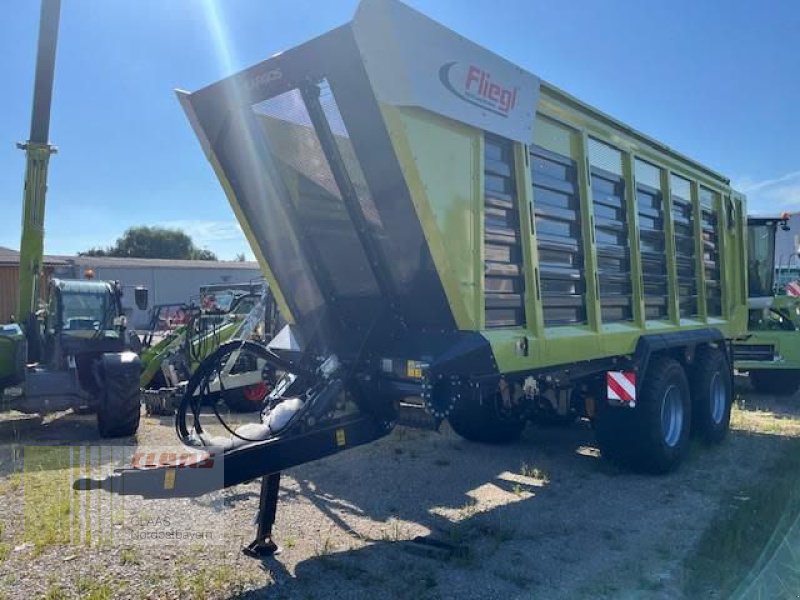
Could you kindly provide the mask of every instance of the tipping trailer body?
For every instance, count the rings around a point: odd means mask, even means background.
[[[677,467],[688,453],[690,434],[708,443],[720,443],[728,432],[733,395],[732,342],[747,334],[746,202],[722,176],[583,103],[394,0],[363,0],[352,22],[196,92],[178,92],[179,99],[251,245],[287,325],[267,347],[249,342],[226,344],[197,367],[176,412],[176,433],[210,467],[224,459],[223,477],[213,478],[179,460],[124,468],[96,484],[120,494],[157,497],[194,496],[263,476],[256,538],[246,552],[265,557],[277,548],[271,537],[282,470],[379,439],[410,414],[427,416],[437,427],[445,418],[456,432],[470,440],[497,444],[515,439],[529,419],[590,418],[603,456],[639,470],[662,473]],[[283,375],[267,397],[260,419],[217,438],[199,424],[202,406],[214,397],[202,391],[239,351],[249,353]]]
[[[745,198],[731,189],[728,179],[589,106],[394,0],[363,0],[352,22],[194,93],[177,92],[182,105],[252,247],[287,325],[266,350],[255,350],[278,369],[298,376],[272,391],[265,416],[288,399],[297,410],[288,427],[276,432],[261,424],[264,438],[236,437],[220,444],[226,459],[226,487],[383,436],[408,411],[428,416],[436,427],[445,417],[459,434],[476,441],[503,442],[518,436],[527,420],[541,414],[567,419],[580,414],[593,420],[603,454],[656,473],[675,468],[687,453],[690,428],[710,442],[722,441],[728,429],[732,397],[730,341],[745,334],[747,323]],[[188,391],[177,417],[179,436],[189,445],[203,441],[188,430]],[[333,409],[344,406],[340,429]]]
[[[181,94],[181,101],[289,322],[323,351],[353,356],[367,348],[370,359],[399,360],[405,375],[416,370],[408,361],[465,375],[526,372],[633,354],[640,337],[714,328],[729,340],[744,332],[747,319],[743,197],[732,190],[727,179],[609,117],[397,2],[363,2],[353,22],[192,94]]]

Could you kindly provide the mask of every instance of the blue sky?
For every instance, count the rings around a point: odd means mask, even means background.
[[[252,256],[223,194],[194,137],[172,92],[175,87],[193,90],[350,20],[357,0],[67,0],[63,3],[50,140],[60,148],[52,160],[46,222],[46,252],[73,253],[93,246],[111,244],[129,225],[154,224],[182,227],[200,244],[229,259],[242,250]],[[411,0],[410,5],[595,106],[729,176],[749,196],[751,212],[800,211],[800,50],[800,3],[733,0],[723,3],[684,1],[662,3],[628,0],[560,2],[537,0]],[[28,137],[39,7],[35,0],[4,0],[0,6],[0,190],[0,245],[18,248],[24,156],[13,144]]]

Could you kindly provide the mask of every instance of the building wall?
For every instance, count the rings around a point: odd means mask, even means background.
[[[0,265],[0,322],[5,323],[9,322],[11,315],[16,313],[16,307],[18,291],[18,267],[14,266]]]
[[[141,311],[135,306],[133,289],[137,286],[147,287],[149,291],[149,305],[176,303],[187,303],[198,299],[200,286],[208,284],[225,283],[245,283],[262,278],[259,268],[238,268],[168,267],[93,266],[89,263],[81,266],[76,265],[60,270],[60,274],[65,277],[83,278],[85,269],[91,268],[95,273],[95,280],[119,280],[123,287],[123,307],[128,315],[130,327],[141,329],[147,327],[149,320],[149,310]]]
[[[6,323],[10,322],[12,315],[16,317],[19,286],[19,268],[15,265],[2,264],[0,267],[0,323]],[[46,283],[49,277],[52,272],[52,268],[46,267],[39,286],[40,296],[43,300],[46,293]]]

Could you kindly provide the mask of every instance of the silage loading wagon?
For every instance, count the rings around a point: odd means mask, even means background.
[[[225,487],[264,475],[261,525],[255,551],[266,551],[280,470],[385,436],[398,421],[416,413],[436,426],[446,419],[459,435],[476,442],[501,443],[517,439],[529,419],[586,417],[592,422],[603,455],[637,469],[661,473],[675,468],[685,456],[691,434],[716,443],[727,433],[732,399],[731,341],[745,334],[748,318],[744,197],[732,190],[728,179],[606,115],[394,0],[363,0],[352,22],[194,93],[179,92],[180,101],[258,259],[288,325],[267,348],[256,351],[285,376],[267,400],[260,423],[247,425],[225,438],[212,438],[199,426],[198,395],[189,390],[177,418],[182,441],[225,456]],[[194,469],[179,469],[166,480],[158,468],[144,472],[124,471],[112,486],[123,493],[190,495],[208,491]],[[203,373],[196,373],[189,387],[202,388]]]

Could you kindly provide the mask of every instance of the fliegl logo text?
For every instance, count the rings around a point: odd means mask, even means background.
[[[494,80],[491,72],[476,65],[456,62],[448,62],[439,69],[439,77],[442,84],[452,93],[466,102],[503,117],[507,117],[517,104],[518,89]]]

